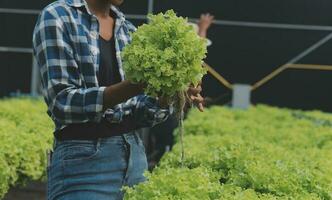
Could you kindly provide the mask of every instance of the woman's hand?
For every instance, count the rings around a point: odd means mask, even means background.
[[[201,85],[201,83],[196,87],[193,85],[190,86],[187,92],[189,100],[189,103],[193,103],[202,113],[204,110],[204,105],[203,107],[204,99],[200,94],[202,90]]]
[[[200,19],[198,23],[199,30],[198,33],[201,37],[206,38],[207,32],[209,28],[213,22],[214,18],[214,16],[209,14],[209,13],[205,14],[202,14],[200,17]]]

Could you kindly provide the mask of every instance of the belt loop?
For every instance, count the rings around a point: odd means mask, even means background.
[[[121,136],[124,141],[125,143],[126,141],[125,134],[122,134]]]
[[[130,146],[131,146],[126,136],[126,134],[122,134],[121,136],[123,140],[123,145],[125,149],[127,154],[129,155],[130,153]]]
[[[140,136],[139,137],[139,132],[137,131],[132,131],[134,132],[134,136],[137,144],[139,144]]]
[[[96,150],[99,150],[100,148],[102,138],[98,138],[96,141]]]
[[[121,136],[126,144],[129,143],[128,139],[127,134],[122,134]]]

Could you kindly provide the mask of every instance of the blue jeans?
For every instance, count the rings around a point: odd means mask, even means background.
[[[80,140],[56,141],[51,159],[51,163],[47,168],[47,174],[48,178],[47,185],[47,200],[116,200],[124,198],[121,189],[124,185],[130,187],[146,180],[143,174],[147,169],[147,161],[144,146],[137,133],[133,132],[119,136],[115,136],[107,138],[101,138],[97,140]]]

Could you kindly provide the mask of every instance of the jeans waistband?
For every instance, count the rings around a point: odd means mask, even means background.
[[[132,132],[121,134],[123,135],[117,136],[103,137],[101,138],[89,140],[58,140],[55,136],[54,138],[53,149],[58,145],[62,144],[62,143],[81,142],[85,142],[90,143],[88,142],[95,143],[123,143],[128,142],[126,143],[133,141],[137,142],[139,139],[140,138],[138,132],[136,131],[132,131]]]

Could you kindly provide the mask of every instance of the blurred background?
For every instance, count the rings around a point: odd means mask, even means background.
[[[213,43],[208,49],[209,53],[206,62],[231,83],[243,83],[253,85],[271,72],[300,54],[332,32],[332,15],[330,11],[332,2],[328,0],[272,0],[268,1],[260,0],[243,1],[237,0],[224,0],[220,1],[210,0],[200,1],[184,0],[178,1],[174,0],[140,1],[126,0],[121,9],[136,26],[146,22],[146,13],[151,12],[156,13],[170,9],[174,9],[179,15],[189,17],[191,21],[197,20],[201,14],[209,12],[215,16],[215,23],[209,28],[208,37]],[[0,37],[0,97],[23,93],[30,93],[33,85],[32,77],[32,67],[31,42],[33,28],[39,11],[53,0],[32,0],[28,1],[8,0],[0,0],[0,22],[1,26]],[[285,107],[305,109],[319,109],[325,111],[332,111],[332,84],[328,84],[332,77],[332,71],[322,70],[287,69],[274,78],[252,92],[251,102],[255,103],[261,103]],[[332,41],[328,40],[299,60],[296,64],[317,65],[332,65],[332,59],[329,55],[332,45]],[[231,91],[210,75],[206,75],[204,82],[204,95],[216,98],[222,104],[231,102]]]
[[[208,47],[208,56],[206,61],[217,73],[206,75],[203,82],[204,95],[214,104],[229,105],[232,100],[233,84],[248,84],[251,94],[251,103],[256,104],[261,103],[276,106],[307,110],[317,109],[327,112],[332,112],[332,83],[332,58],[330,54],[332,47],[332,1],[328,0],[253,0],[249,1],[241,0],[207,0],[203,1],[183,0],[146,0],[142,1],[126,0],[121,9],[126,14],[127,18],[137,26],[147,22],[145,17],[149,13],[156,13],[172,9],[182,16],[188,17],[190,21],[196,23],[202,13],[210,13],[216,17],[208,32],[207,37],[212,41],[212,45]],[[0,0],[0,98],[10,96],[31,95],[36,96],[39,92],[38,70],[34,63],[32,55],[32,32],[39,13],[47,5],[54,0],[31,0],[27,1],[11,0]],[[153,149],[160,147],[164,148],[157,157],[161,157],[166,147],[170,149],[173,143],[172,132],[165,134],[159,130],[167,130],[170,126],[174,128],[178,125],[173,120],[151,131],[160,134],[159,143],[157,138],[146,138],[155,146],[147,149],[153,153]],[[43,199],[45,194],[44,185],[39,183],[32,183],[28,188],[15,190],[15,188],[7,195],[7,199]],[[168,135],[169,138],[161,138]],[[33,196],[29,197],[33,192]]]

